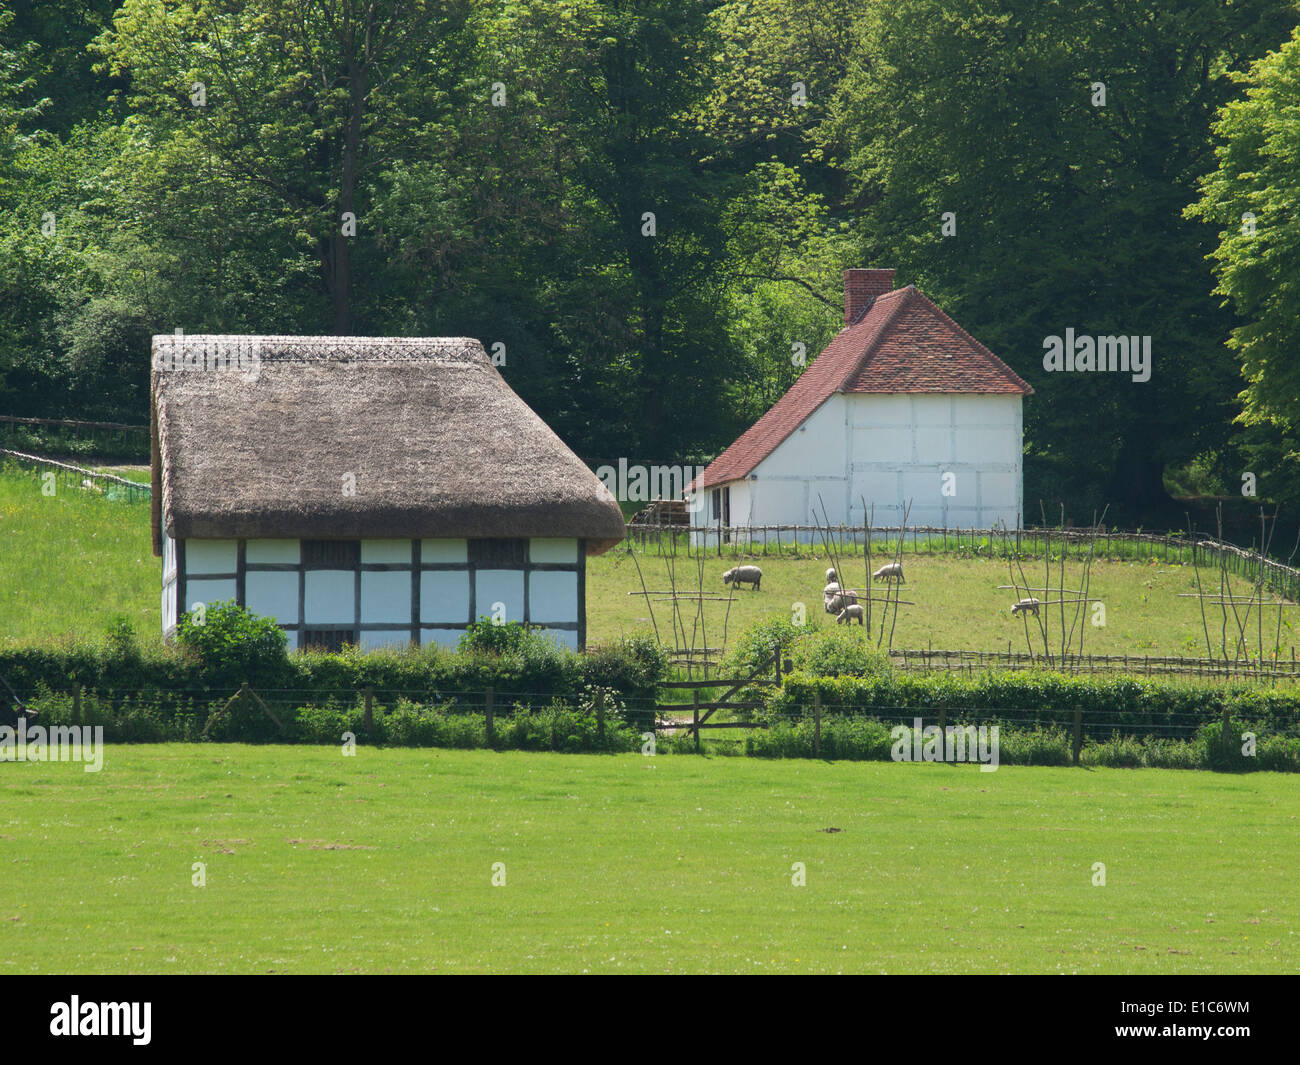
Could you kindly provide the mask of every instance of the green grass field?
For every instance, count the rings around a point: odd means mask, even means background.
[[[899,607],[893,639],[894,647],[953,649],[1026,651],[1024,620],[1009,614],[1016,593],[997,587],[1012,583],[1006,561],[948,556],[905,555],[902,598],[917,605]],[[1093,563],[1089,594],[1105,605],[1105,627],[1091,625],[1091,614],[1080,614],[1078,624],[1085,626],[1084,652],[1096,654],[1204,657],[1207,653],[1201,615],[1195,600],[1178,598],[1180,593],[1196,591],[1195,570],[1190,566],[1132,561],[1098,561]],[[823,611],[821,592],[829,562],[821,557],[814,559],[758,559],[764,574],[761,591],[745,586],[735,592],[728,617],[728,603],[707,602],[705,636],[710,647],[718,645],[725,624],[729,646],[744,628],[763,618],[790,617],[796,603],[803,603],[810,625],[833,626],[836,619]],[[588,620],[595,637],[645,631],[652,627],[636,566],[625,551],[616,549],[588,562]],[[669,589],[668,560],[652,555],[637,557],[647,590]],[[726,596],[720,576],[735,562],[713,558],[705,563],[705,594]],[[694,561],[679,557],[675,564],[678,591],[697,592],[699,584]],[[654,619],[665,643],[672,644],[671,604],[654,602]],[[1033,587],[1047,586],[1042,560],[1022,563],[1025,576]],[[865,588],[864,562],[860,554],[853,562],[847,581],[857,589]],[[1060,606],[1050,608],[1049,630],[1058,634],[1052,651],[1059,651]],[[1284,650],[1296,640],[1290,621],[1283,617],[1282,642]],[[1079,563],[1066,561],[1066,584],[1082,575]],[[1028,619],[1036,653],[1042,650],[1041,636],[1033,618]],[[1271,651],[1276,612],[1269,614],[1265,643]],[[693,604],[683,604],[688,634],[693,620]],[[1074,608],[1065,607],[1065,629],[1070,629]],[[1052,583],[1059,583],[1059,566],[1053,565]],[[1218,654],[1217,622],[1211,634]],[[875,594],[884,596],[883,585],[874,584]]]
[[[130,617],[143,638],[159,632],[160,561],[151,554],[148,505],[113,502],[96,493],[61,487],[55,497],[44,497],[33,474],[0,469],[0,642],[24,644],[74,638],[101,640],[106,625],[119,613]],[[1024,625],[1008,613],[1014,593],[997,588],[1010,582],[1006,563],[984,559],[907,555],[905,597],[917,605],[900,609],[893,643],[895,647],[994,650],[1025,650]],[[1177,598],[1181,592],[1195,591],[1194,571],[1186,566],[1135,561],[1095,562],[1090,592],[1106,604],[1106,627],[1086,626],[1085,650],[1098,654],[1200,656],[1206,653],[1201,617],[1194,600]],[[813,626],[835,623],[820,607],[826,559],[763,559],[763,590],[739,589],[727,617],[727,603],[707,603],[705,636],[710,646],[719,645],[725,619],[729,645],[745,627],[762,618],[790,617],[794,603],[803,603]],[[594,642],[653,628],[644,598],[635,566],[625,551],[617,549],[588,561],[588,638]],[[667,561],[652,554],[639,558],[648,589],[668,588]],[[706,592],[724,595],[721,575],[733,562],[712,558],[705,564]],[[685,591],[696,588],[694,561],[681,557],[677,563],[678,586]],[[669,604],[653,606],[662,641],[673,645]],[[1045,583],[1042,562],[1024,563],[1026,577],[1036,586]],[[865,575],[860,557],[847,569],[849,581],[860,587]],[[1296,642],[1292,620],[1283,619],[1282,642],[1285,650]],[[1079,574],[1078,563],[1067,563],[1067,581]]]
[[[972,767],[657,757],[360,749],[352,759],[331,748],[166,745],[109,748],[102,773],[88,775],[79,765],[0,763],[0,867],[7,871],[0,906],[0,973],[103,972],[912,972],[1157,973],[1294,972],[1300,964],[1299,798],[1293,780],[1273,774],[1009,768],[983,775]],[[206,887],[192,886],[194,862],[206,862]],[[806,887],[791,884],[796,861],[806,865]],[[1106,886],[1092,886],[1096,862],[1106,865]],[[505,886],[491,885],[497,862],[505,865]]]

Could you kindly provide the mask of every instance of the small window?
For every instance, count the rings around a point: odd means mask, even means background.
[[[332,652],[340,652],[346,644],[356,645],[357,641],[356,629],[320,628],[308,628],[303,630],[302,643],[303,648],[312,648]]]
[[[479,539],[469,541],[468,554],[469,561],[478,567],[495,568],[524,568],[527,551],[527,539]]]
[[[360,564],[360,540],[302,540],[302,565],[323,568],[337,568],[341,569],[354,568]]]

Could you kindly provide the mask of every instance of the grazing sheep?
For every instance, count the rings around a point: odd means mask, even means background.
[[[837,584],[833,583],[826,586],[824,590],[824,605],[827,613],[838,614],[848,605],[856,603],[858,594],[855,590],[842,588]]]
[[[852,604],[844,607],[837,617],[837,624],[850,624],[855,620],[862,626],[864,623],[864,606],[857,604]]]
[[[905,583],[902,566],[900,562],[893,562],[885,565],[879,568],[873,575],[873,580],[882,580],[886,581],[895,578]]]
[[[753,585],[755,590],[761,590],[762,571],[759,567],[751,565],[745,565],[732,568],[723,575],[724,584],[738,586],[742,583],[748,583]]]
[[[1011,609],[1013,616],[1022,612],[1028,612],[1038,616],[1041,602],[1038,598],[1025,598],[1019,600]]]

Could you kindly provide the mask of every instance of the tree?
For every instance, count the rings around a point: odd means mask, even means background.
[[[1204,259],[1209,243],[1181,214],[1209,157],[1211,116],[1235,92],[1230,73],[1295,24],[1293,4],[1263,0],[1230,5],[1201,0],[1171,10],[1135,0],[1086,0],[1066,6],[1011,0],[900,0],[873,6],[863,24],[859,53],[825,128],[824,144],[856,180],[863,234],[878,265],[897,265],[1034,386],[1037,394],[1026,402],[1028,497],[1061,495],[1081,518],[1106,498],[1128,519],[1165,501],[1163,467],[1227,445],[1231,432],[1234,369],[1220,342],[1231,322],[1207,297],[1213,283]],[[1154,367],[1149,382],[1114,373],[1047,373],[1042,362],[1046,340],[1071,328],[1082,334],[1151,336]],[[955,221],[955,235],[945,235],[944,221]]]
[[[1244,381],[1242,421],[1248,428],[1248,451],[1256,461],[1260,493],[1293,498],[1300,485],[1300,445],[1295,434],[1300,422],[1300,262],[1300,130],[1295,117],[1300,107],[1300,32],[1256,62],[1238,80],[1245,88],[1244,96],[1225,105],[1215,125],[1217,167],[1202,178],[1200,198],[1186,213],[1220,227],[1212,256],[1218,285],[1215,291],[1230,300],[1240,320],[1227,342],[1240,364]]]
[[[409,152],[438,94],[429,90],[445,80],[464,19],[464,4],[424,0],[127,0],[96,46],[113,74],[130,78],[131,130],[181,164],[170,173],[193,200],[203,199],[202,181],[213,177],[231,187],[242,200],[271,215],[314,251],[328,303],[330,328],[341,335],[351,331],[355,301],[354,245],[374,245],[366,217],[382,169]],[[238,226],[240,219],[212,220],[215,226]]]

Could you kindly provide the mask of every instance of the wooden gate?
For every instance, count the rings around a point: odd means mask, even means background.
[[[780,648],[747,677],[726,679],[719,678],[661,683],[660,688],[692,691],[692,703],[655,703],[656,715],[691,710],[692,714],[690,729],[694,737],[696,749],[700,747],[700,729],[767,727],[756,723],[738,721],[714,722],[709,720],[716,711],[726,709],[760,709],[763,703],[751,701],[736,701],[732,698],[743,688],[751,686],[780,686],[782,675],[781,651]],[[709,702],[700,702],[700,691],[720,687],[726,688],[721,697]],[[773,677],[764,679],[760,676],[769,670],[773,670]],[[656,719],[656,729],[663,727],[668,722]]]

